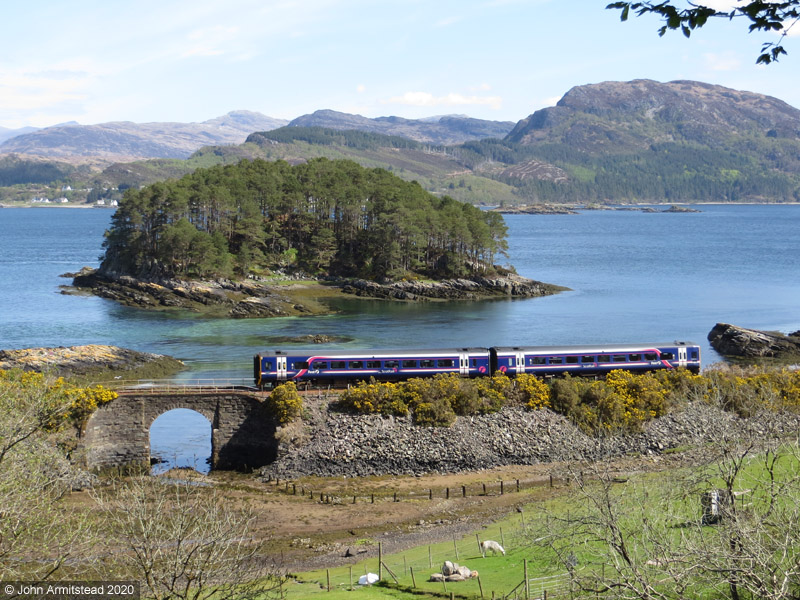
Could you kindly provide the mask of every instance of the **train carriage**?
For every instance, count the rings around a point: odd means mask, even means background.
[[[262,387],[286,381],[307,382],[318,384],[335,384],[374,378],[381,381],[399,381],[414,377],[424,377],[439,374],[457,374],[463,377],[477,377],[489,374],[489,348],[447,348],[442,349],[408,350],[344,350],[325,352],[318,350],[277,350],[256,355],[254,364],[256,384]]]
[[[526,373],[547,377],[568,374],[583,376],[603,376],[612,370],[619,369],[638,372],[684,367],[698,374],[700,370],[700,347],[694,344],[683,342],[676,342],[671,344],[631,344],[564,346],[512,347],[490,347],[490,369],[492,373],[503,372],[511,376]]]

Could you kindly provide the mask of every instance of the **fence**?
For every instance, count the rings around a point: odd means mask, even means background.
[[[182,381],[170,380],[117,380],[102,383],[103,386],[120,394],[177,394],[210,393],[241,392],[258,392],[257,388],[253,386],[253,379],[241,378],[223,378],[219,379],[194,379]]]

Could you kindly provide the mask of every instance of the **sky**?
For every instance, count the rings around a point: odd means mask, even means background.
[[[116,121],[151,122],[163,121],[202,122],[241,108],[288,120],[324,108],[371,117],[394,115],[409,118],[462,113],[476,118],[516,122],[543,107],[552,106],[572,87],[593,83],[647,78],[662,82],[689,79],[775,96],[800,109],[800,36],[787,38],[784,45],[790,54],[768,67],[754,64],[763,42],[778,39],[772,34],[747,32],[747,23],[719,19],[696,31],[689,40],[677,31],[658,37],[659,20],[651,15],[620,22],[619,11],[605,10],[608,0],[69,0],[0,1],[0,128],[43,127],[71,121],[88,124]],[[708,0],[707,4],[723,5],[734,0]]]

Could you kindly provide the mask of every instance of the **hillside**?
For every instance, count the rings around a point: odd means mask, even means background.
[[[286,121],[269,117],[251,111],[233,111],[223,116],[200,123],[148,123],[114,122],[92,125],[62,125],[45,128],[8,139],[0,145],[0,153],[20,153],[58,158],[77,156],[97,156],[114,160],[130,160],[138,158],[186,158],[203,146],[222,144],[240,144],[252,132],[272,129],[286,124]]]
[[[454,145],[470,140],[494,137],[501,138],[510,132],[514,126],[513,122],[490,121],[470,118],[462,115],[449,115],[416,120],[393,116],[372,119],[360,116],[328,110],[321,110],[299,117],[289,123],[289,127],[320,127],[339,130],[356,130],[406,138],[420,142],[442,145]]]

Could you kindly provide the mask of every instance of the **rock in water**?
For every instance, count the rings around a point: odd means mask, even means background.
[[[712,347],[721,354],[731,357],[788,359],[800,358],[800,338],[793,334],[788,336],[780,333],[767,332],[739,327],[724,323],[717,323],[708,335],[708,339]]]

